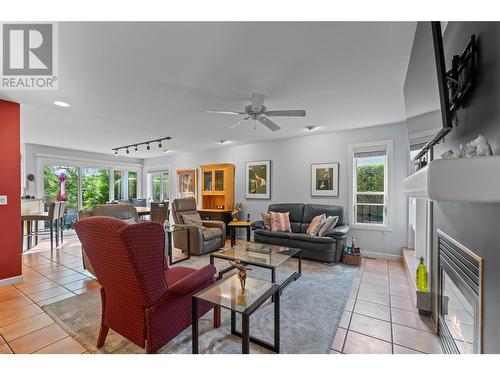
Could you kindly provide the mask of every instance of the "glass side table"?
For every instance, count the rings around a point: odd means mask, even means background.
[[[168,260],[168,264],[171,265],[182,262],[190,258],[190,252],[189,250],[190,246],[189,229],[184,227],[180,227],[173,225],[168,226],[164,226],[166,237],[166,256]],[[185,231],[187,238],[187,248],[186,253],[185,251],[186,256],[181,258],[174,261],[173,259],[173,255],[172,251],[173,247],[173,232]]]
[[[231,334],[242,338],[242,354],[249,354],[250,341],[275,353],[279,353],[280,345],[280,286],[274,283],[267,281],[248,277],[246,278],[245,295],[241,294],[241,286],[237,274],[225,277],[209,287],[192,296],[192,350],[193,354],[199,354],[199,334],[198,323],[199,315],[198,302],[203,301],[208,302],[231,311]],[[274,303],[274,340],[273,344],[254,337],[250,335],[250,316],[264,304],[270,297],[273,297]],[[236,330],[236,315],[237,313],[242,315],[242,332]]]

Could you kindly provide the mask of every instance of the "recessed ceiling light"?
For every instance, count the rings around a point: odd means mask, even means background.
[[[318,129],[318,127],[314,126],[310,125],[312,126],[307,126],[305,129],[309,131],[312,131]]]
[[[231,142],[227,140],[219,140],[218,143],[220,143],[221,145]]]
[[[69,107],[70,105],[68,103],[61,101],[54,101],[53,104],[60,107]]]
[[[164,148],[163,153],[169,153],[173,150],[166,149],[165,150]]]

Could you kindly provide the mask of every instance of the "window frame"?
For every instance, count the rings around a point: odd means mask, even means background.
[[[169,201],[171,196],[171,177],[170,168],[164,168],[160,169],[152,169],[146,171],[147,179],[147,199],[148,205],[150,202],[154,202],[153,195],[153,184],[152,180],[153,178],[153,174],[161,174],[160,183],[160,200]],[[165,200],[165,193],[163,185],[164,181],[163,182],[163,177],[166,172],[168,176],[168,191],[166,192],[167,196]]]
[[[353,229],[384,231],[392,231],[393,223],[393,203],[391,197],[393,189],[393,139],[370,142],[350,144],[348,153],[349,167],[350,172],[349,175],[348,222]],[[384,224],[370,223],[356,223],[356,209],[357,195],[364,192],[357,192],[357,181],[355,153],[374,151],[381,151],[386,150],[386,159],[384,167]]]

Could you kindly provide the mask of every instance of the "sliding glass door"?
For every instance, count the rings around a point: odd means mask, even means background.
[[[169,201],[169,173],[167,169],[167,171],[163,171],[151,173],[148,174],[149,185],[148,200],[158,202],[161,201]]]
[[[43,190],[44,200],[47,209],[49,204],[58,200],[67,200],[66,208],[76,210],[82,209],[90,210],[94,208],[98,205],[105,204],[111,200],[128,201],[131,199],[138,198],[138,171],[116,170],[109,168],[77,167],[70,166],[50,165],[43,166]]]
[[[79,205],[78,183],[79,179],[79,169],[74,167],[50,165],[43,166],[44,190],[44,196],[45,200],[44,202],[47,206],[51,203],[57,201],[58,197],[63,199],[62,194],[65,194],[66,200],[66,207],[71,208],[78,209]],[[62,180],[65,180],[65,188],[61,191]]]
[[[80,168],[82,187],[82,208],[85,210],[91,210],[98,205],[102,205],[109,201],[110,187],[110,172],[108,169],[86,168]]]

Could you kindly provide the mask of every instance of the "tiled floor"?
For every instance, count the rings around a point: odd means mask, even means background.
[[[0,354],[7,353],[84,353],[85,349],[39,307],[99,287],[98,283],[91,274],[83,269],[80,244],[76,236],[68,236],[61,247],[51,254],[46,241],[42,242],[30,252],[23,255],[23,281],[14,285],[0,286]],[[418,315],[411,299],[412,293],[402,262],[369,259],[364,261],[359,270],[332,347],[332,353],[439,353],[439,347],[436,336],[432,332],[430,319]]]
[[[390,261],[382,259],[363,259],[363,263],[359,269],[352,289],[333,344],[331,353],[358,354],[408,354],[441,353],[437,337],[432,331],[432,323],[430,318],[419,315],[415,307],[414,292],[408,281],[405,269],[401,261]]]

